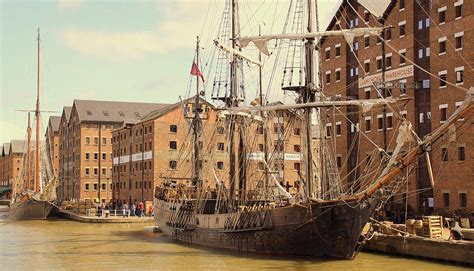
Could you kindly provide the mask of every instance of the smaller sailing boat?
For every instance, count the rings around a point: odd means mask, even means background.
[[[37,40],[38,48],[38,57],[37,92],[36,107],[34,111],[35,115],[35,139],[33,152],[31,149],[32,144],[31,139],[30,112],[28,112],[28,127],[27,131],[28,137],[27,149],[24,155],[23,164],[21,173],[13,185],[12,203],[10,209],[10,218],[15,220],[38,219],[46,219],[51,215],[56,206],[54,203],[56,199],[55,187],[57,182],[56,177],[51,169],[51,163],[48,163],[48,157],[44,148],[42,148],[40,141],[40,91],[40,34],[38,28],[38,36]],[[33,187],[31,187],[31,172],[30,168],[34,168],[33,172],[34,178]],[[30,158],[34,153],[34,159]]]

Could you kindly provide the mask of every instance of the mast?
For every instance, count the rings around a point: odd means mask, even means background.
[[[40,189],[40,141],[39,143],[40,137],[40,98],[39,100],[40,94],[40,30],[38,27],[37,46],[38,51],[37,66],[37,95],[35,115],[36,119],[36,131],[35,140],[36,138],[35,147],[35,170],[34,189],[37,193]]]
[[[315,89],[314,84],[314,69],[313,54],[315,49],[314,38],[308,38],[305,44],[305,66],[306,72],[305,77],[306,85],[301,94],[303,103],[313,102],[315,97],[314,93]],[[312,135],[312,123],[311,119],[312,115],[312,109],[304,108],[306,152],[306,182],[305,197],[309,200],[313,189],[312,185],[313,181],[313,163],[312,165],[313,157],[311,145]],[[309,33],[313,32],[313,21],[315,13],[314,9],[315,5],[314,0],[308,0],[308,24],[307,29]]]
[[[193,182],[196,184],[198,184],[200,174],[199,151],[199,133],[200,119],[199,112],[200,114],[199,93],[199,42],[200,44],[199,36],[197,36],[196,49],[196,63],[195,63],[197,71],[196,76],[196,88],[195,103],[193,123],[194,148],[194,159]]]
[[[27,137],[27,190],[28,192],[31,188],[31,173],[30,169],[31,157],[31,129],[30,116],[30,112],[28,112],[28,118]]]
[[[269,181],[268,170],[268,147],[267,130],[265,127],[261,127],[263,128],[264,144],[264,157],[266,165],[265,168],[265,180],[264,187],[265,199],[267,199]],[[259,92],[260,106],[264,106],[263,95],[263,89],[262,72],[263,68],[260,64],[259,69]],[[262,60],[261,52],[259,50],[259,62],[263,61]],[[259,25],[259,35],[261,35],[261,25]],[[264,115],[262,111],[261,114],[262,120]]]
[[[229,130],[229,156],[230,161],[229,178],[229,194],[230,206],[234,206],[233,205],[235,194],[235,181],[234,183],[235,175],[235,122],[231,119]],[[231,72],[230,96],[226,100],[226,107],[233,107],[238,106],[237,93],[237,67],[236,56],[233,54],[230,68]],[[231,0],[231,33],[232,49],[235,49],[237,46],[236,42],[237,33],[236,26],[237,0]]]

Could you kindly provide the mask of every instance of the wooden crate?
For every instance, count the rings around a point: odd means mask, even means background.
[[[441,216],[424,216],[422,220],[423,220],[423,237],[438,239],[438,238],[442,238],[442,232],[443,226],[442,221],[443,221]]]

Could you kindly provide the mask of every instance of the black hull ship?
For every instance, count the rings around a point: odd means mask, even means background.
[[[9,218],[15,220],[33,220],[37,219],[39,220],[43,219],[47,219],[55,215],[54,211],[56,207],[54,203],[49,201],[41,200],[39,201],[31,198],[23,202],[17,202],[13,203],[10,207],[10,213]]]
[[[170,162],[170,169],[160,186],[155,188],[154,205],[156,224],[165,235],[180,242],[236,251],[280,255],[294,255],[351,259],[355,257],[368,237],[364,232],[375,212],[380,210],[408,181],[408,177],[423,158],[429,163],[428,152],[449,130],[459,124],[458,119],[469,117],[473,110],[474,89],[470,90],[465,100],[446,122],[422,139],[417,136],[406,116],[398,114],[410,98],[392,98],[382,86],[377,99],[359,100],[339,95],[331,97],[325,95],[322,86],[321,64],[316,57],[320,39],[332,36],[342,36],[351,47],[355,37],[380,35],[384,28],[356,28],[320,32],[316,25],[317,5],[315,0],[296,0],[293,9],[299,20],[292,23],[287,21],[287,25],[297,26],[294,33],[273,35],[242,36],[239,27],[237,0],[227,0],[219,37],[214,42],[219,51],[217,66],[224,69],[224,73],[216,73],[211,97],[224,105],[218,109],[215,124],[204,123],[201,117],[201,97],[205,91],[201,91],[199,77],[203,78],[199,65],[199,36],[191,74],[196,76],[196,92],[192,114],[184,112],[193,135]],[[393,127],[392,149],[383,148],[371,141],[372,152],[367,152],[365,161],[356,161],[345,177],[340,174],[342,156],[336,157],[334,143],[331,138],[331,117],[343,115],[351,129],[351,152],[358,155],[360,138],[366,136],[359,128],[359,116],[371,111],[389,109],[397,119],[397,125]],[[284,39],[289,52],[298,51],[302,53],[293,57],[304,59],[303,67],[295,67],[300,62],[288,61],[290,67],[284,71],[282,89],[296,97],[294,104],[270,103],[265,100],[262,90],[262,53],[270,57],[268,42],[278,43]],[[241,106],[245,98],[242,67],[243,62],[259,65],[259,96],[248,106]],[[243,51],[251,42],[260,53],[258,62],[254,60]],[[214,160],[215,133],[222,135],[220,148],[215,155],[221,158]],[[284,167],[287,159],[294,175],[286,179]],[[293,74],[299,76],[296,85],[289,76]],[[182,161],[184,170],[179,171],[176,160]],[[270,137],[268,131],[272,125],[275,133]],[[371,82],[374,88],[384,83]],[[302,19],[301,14],[306,14],[307,18]],[[340,108],[347,108],[347,114]],[[350,112],[358,117],[348,116]],[[304,28],[302,22],[309,23]],[[315,63],[319,63],[318,73]],[[190,160],[193,165],[185,165]],[[284,151],[288,146],[291,152]],[[211,147],[203,149],[206,144]]]
[[[156,224],[165,234],[175,240],[187,243],[242,252],[260,253],[275,255],[295,255],[351,259],[359,248],[361,244],[361,231],[379,203],[378,198],[368,199],[366,204],[353,207],[350,202],[343,203],[336,206],[332,203],[314,203],[307,205],[296,205],[257,211],[222,214],[204,214],[193,216],[191,210],[186,210],[190,202],[180,204],[159,200],[155,203],[156,213]],[[178,213],[173,212],[174,208],[178,208]]]

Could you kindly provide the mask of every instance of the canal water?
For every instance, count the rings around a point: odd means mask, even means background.
[[[174,243],[161,234],[144,229],[145,224],[87,224],[63,220],[37,221],[26,221],[16,222],[0,220],[0,270],[271,270],[275,269],[290,270],[425,270],[433,271],[438,270],[462,270],[462,267],[416,259],[407,259],[399,257],[367,253],[360,253],[355,260],[325,260],[308,258],[276,257],[234,254],[227,252]]]

